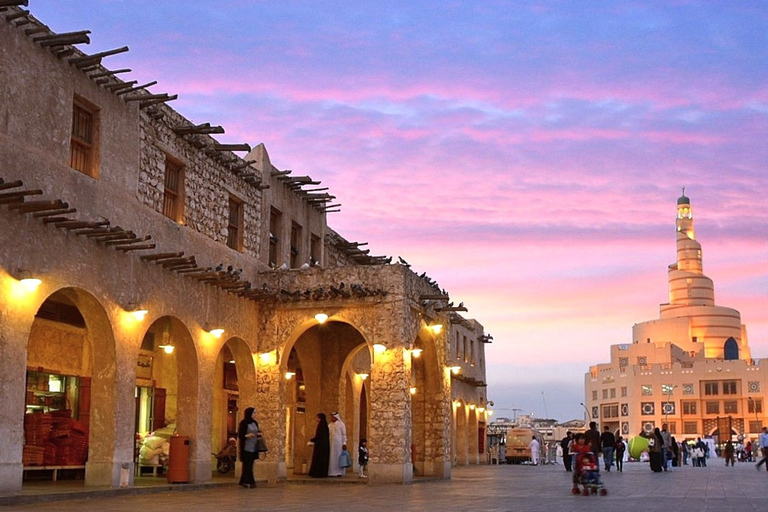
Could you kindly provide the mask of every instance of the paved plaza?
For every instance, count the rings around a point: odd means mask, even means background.
[[[75,511],[90,510],[122,512],[135,511],[181,510],[198,512],[267,510],[271,512],[294,511],[452,511],[504,511],[547,512],[557,511],[668,512],[719,512],[768,511],[768,471],[756,471],[753,463],[739,463],[735,468],[725,467],[721,460],[711,460],[708,468],[684,467],[668,473],[652,473],[646,463],[627,463],[624,472],[601,473],[609,494],[605,496],[571,496],[570,475],[559,466],[529,466],[519,465],[454,467],[452,480],[418,481],[411,485],[362,485],[351,474],[342,480],[294,481],[272,485],[263,484],[256,489],[244,489],[232,483],[204,486],[174,486],[173,490],[154,488],[109,491],[104,495],[98,492],[76,492],[64,500],[44,501],[55,497],[42,492],[33,497],[27,490],[21,498],[42,500],[37,502],[21,504],[12,498],[0,496],[0,511]]]

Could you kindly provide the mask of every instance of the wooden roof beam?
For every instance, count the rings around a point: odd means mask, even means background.
[[[69,45],[78,44],[90,44],[90,38],[87,36],[92,32],[88,30],[84,30],[82,31],[46,35],[41,37],[33,38],[33,41],[39,44],[43,47],[48,47]]]
[[[224,127],[218,126],[213,126],[209,123],[203,123],[203,124],[188,126],[180,126],[171,129],[178,135],[201,134],[221,134],[225,133]]]
[[[128,46],[123,46],[123,47],[98,53],[91,55],[87,55],[80,57],[74,57],[69,59],[69,63],[82,70],[91,66],[100,64],[103,57],[109,56],[129,51]]]

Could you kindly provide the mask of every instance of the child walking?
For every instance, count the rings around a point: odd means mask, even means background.
[[[359,443],[358,454],[359,474],[359,478],[366,478],[365,471],[368,461],[368,456],[367,441],[365,438],[361,438]]]

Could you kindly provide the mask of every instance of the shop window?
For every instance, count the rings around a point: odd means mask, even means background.
[[[294,222],[291,224],[291,240],[290,263],[291,268],[298,268],[303,264],[302,257],[302,226]]]
[[[164,188],[163,215],[177,222],[182,222],[184,201],[183,197],[184,185],[184,168],[181,164],[166,156]]]
[[[269,266],[274,268],[278,266],[280,254],[280,244],[282,224],[282,215],[280,211],[272,207],[270,211],[269,236]]]
[[[314,266],[320,264],[321,252],[321,241],[319,237],[313,234],[310,238],[310,265]]]
[[[618,405],[604,405],[602,408],[602,415],[603,419],[612,418],[617,418],[619,415],[619,409]]]
[[[243,202],[234,196],[229,196],[229,203],[228,228],[227,246],[238,251],[242,251],[243,239]]]
[[[80,98],[76,98],[73,104],[73,111],[71,135],[69,165],[72,168],[94,178],[98,177],[98,132],[99,124],[98,109],[93,105]]]

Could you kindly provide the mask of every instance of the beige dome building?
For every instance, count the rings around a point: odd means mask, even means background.
[[[709,435],[725,441],[722,433],[755,438],[765,421],[764,402],[767,367],[751,357],[745,327],[737,310],[716,305],[713,281],[703,273],[701,244],[695,239],[693,211],[690,199],[683,194],[677,201],[676,231],[677,261],[668,267],[669,302],[660,305],[660,318],[633,325],[633,343],[612,345],[610,363],[592,366],[585,378],[586,403],[593,421],[609,426],[624,436],[633,436],[668,422],[670,432],[683,439]]]

